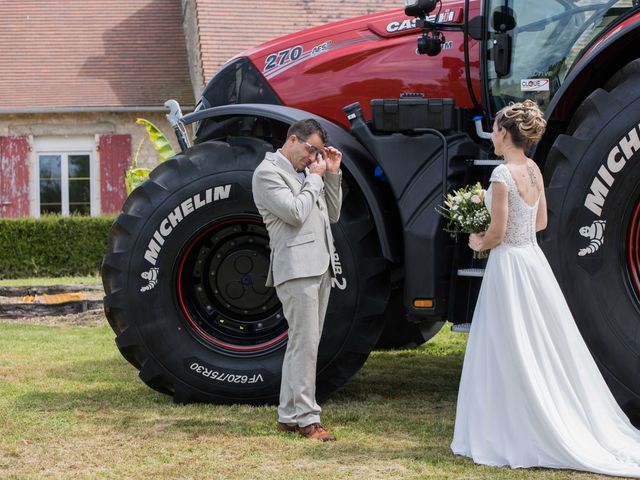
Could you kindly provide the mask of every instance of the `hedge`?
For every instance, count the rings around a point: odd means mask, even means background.
[[[0,279],[35,277],[51,277],[85,275],[94,275],[99,273],[102,258],[106,252],[108,231],[114,219],[114,216],[92,217],[75,215],[67,217],[48,215],[40,218],[0,219]]]

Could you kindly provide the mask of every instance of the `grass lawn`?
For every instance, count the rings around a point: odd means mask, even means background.
[[[63,285],[102,285],[101,277],[97,275],[91,276],[67,277],[36,277],[17,279],[0,279],[0,287],[13,286],[40,286]]]
[[[177,406],[170,398],[149,389],[137,377],[137,371],[122,358],[114,344],[112,331],[106,326],[55,326],[0,323],[0,478],[59,478],[328,479],[465,478],[590,479],[602,477],[577,472],[534,469],[517,471],[476,466],[471,461],[453,456],[448,448],[452,434],[456,395],[466,336],[451,333],[446,326],[433,341],[415,350],[373,353],[364,368],[324,405],[323,420],[338,437],[338,442],[322,444],[275,432],[275,407],[195,405]]]

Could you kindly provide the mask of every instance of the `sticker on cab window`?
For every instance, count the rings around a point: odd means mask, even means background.
[[[521,79],[521,91],[525,92],[530,91],[528,92],[535,91],[549,91],[549,78],[537,78],[535,79]]]

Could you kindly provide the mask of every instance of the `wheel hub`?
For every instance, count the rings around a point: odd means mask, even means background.
[[[210,288],[225,307],[237,313],[246,315],[251,314],[260,314],[267,298],[271,296],[268,288],[264,286],[266,278],[265,274],[268,270],[269,259],[260,248],[242,249],[234,251],[226,249],[226,253],[219,252],[210,264],[209,284]],[[235,247],[229,244],[231,250]]]
[[[270,260],[269,240],[267,232],[261,221],[253,217],[239,217],[218,222],[207,228],[189,243],[180,258],[177,282],[178,299],[188,327],[194,336],[211,348],[235,355],[261,354],[279,348],[287,341],[287,326],[280,303],[273,288],[264,287]]]

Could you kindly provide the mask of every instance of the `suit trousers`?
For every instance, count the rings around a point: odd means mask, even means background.
[[[276,292],[283,306],[284,313],[289,326],[287,347],[283,362],[280,395],[280,403],[278,409],[278,422],[304,427],[314,423],[319,423],[321,409],[315,399],[316,385],[316,369],[318,349],[331,288],[331,276],[328,269],[323,275],[293,279],[276,286]]]

